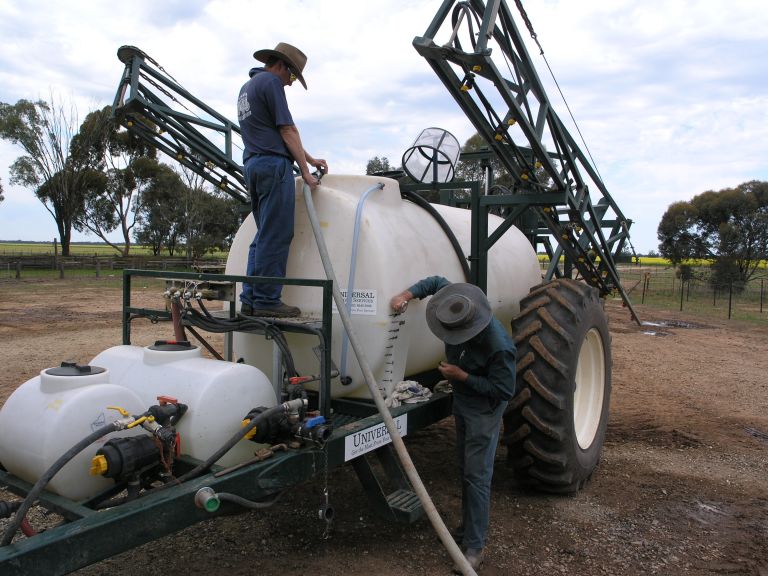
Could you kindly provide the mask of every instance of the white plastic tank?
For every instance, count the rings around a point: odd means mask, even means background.
[[[93,363],[108,368],[113,381],[137,394],[147,405],[158,404],[157,396],[169,396],[188,406],[188,410],[175,427],[181,438],[181,454],[205,461],[233,436],[241,426],[243,419],[251,409],[262,406],[271,407],[276,404],[275,394],[269,381],[261,371],[252,366],[204,358],[198,347],[164,343],[148,347],[130,346],[118,346],[107,349],[94,358]],[[218,465],[229,466],[253,458],[256,446],[253,442],[243,440],[237,444],[218,461]]]
[[[440,275],[453,282],[466,282],[460,261],[445,233],[431,215],[422,208],[401,198],[397,181],[383,177],[338,175],[328,174],[312,196],[341,292],[346,292],[349,283],[356,214],[359,202],[365,197],[361,212],[353,288],[352,319],[376,380],[388,388],[406,376],[434,368],[444,354],[444,346],[427,328],[424,316],[425,302],[413,301],[401,317],[392,318],[389,301],[392,296],[427,276]],[[541,281],[540,267],[534,250],[524,235],[512,226],[489,252],[488,295],[496,317],[509,329],[510,320],[519,310],[519,300]],[[325,274],[305,206],[301,179],[296,179],[295,233],[289,256],[287,274],[289,278],[325,279]],[[338,378],[333,381],[333,396],[364,397],[370,395],[350,346],[347,353],[346,366],[342,366],[343,327],[336,312],[334,318],[332,356],[334,362],[352,381],[346,386]],[[236,332],[233,344],[234,355],[259,368],[271,378],[274,360],[272,346],[263,336]],[[254,219],[250,215],[238,231],[227,261],[226,273],[245,275],[248,249],[256,231]],[[322,308],[321,289],[286,285],[282,295],[283,302],[300,307],[304,315],[320,317]],[[319,344],[316,337],[288,334],[296,366],[301,374],[318,373],[319,363],[313,348]],[[453,231],[465,255],[470,255],[471,215],[470,210],[434,205]],[[491,233],[501,224],[502,219],[491,215],[488,222]],[[365,193],[378,183],[385,185],[382,190]]]
[[[9,472],[33,484],[67,451],[96,430],[120,418],[119,412],[106,408],[117,405],[132,414],[142,414],[148,407],[135,392],[111,382],[110,372],[97,365],[83,367],[65,366],[45,370],[16,389],[0,410],[0,462]],[[91,460],[101,446],[110,438],[144,433],[138,429],[111,433],[80,452],[53,477],[45,489],[74,500],[82,500],[114,485],[113,480],[90,475]]]

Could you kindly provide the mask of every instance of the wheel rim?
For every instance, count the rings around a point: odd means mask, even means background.
[[[592,445],[601,420],[605,390],[605,366],[603,342],[600,333],[596,328],[592,328],[587,333],[583,341],[579,354],[575,380],[574,405],[574,425],[577,441],[582,450],[586,450]]]

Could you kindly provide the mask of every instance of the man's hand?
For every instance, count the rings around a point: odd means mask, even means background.
[[[328,174],[328,166],[326,160],[322,159],[313,159],[315,158],[309,159],[308,157],[308,163],[318,170],[319,170],[324,174]]]
[[[313,191],[318,187],[319,181],[307,170],[305,174],[302,174],[302,178],[306,184],[311,188],[309,189]]]
[[[443,377],[451,381],[462,382],[466,381],[469,375],[468,373],[456,365],[445,362],[440,362],[438,369]]]
[[[396,295],[391,299],[390,304],[391,307],[396,314],[400,314],[405,312],[409,300],[413,298],[412,292],[406,290]]]

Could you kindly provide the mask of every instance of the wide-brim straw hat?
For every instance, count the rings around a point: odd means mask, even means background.
[[[481,289],[474,285],[466,283],[455,283],[440,289],[428,302],[426,310],[426,320],[431,331],[439,338],[447,344],[460,344],[469,340],[478,334],[489,325],[492,315],[490,304],[487,298]]]
[[[306,55],[299,49],[287,43],[281,42],[277,44],[274,50],[268,49],[257,50],[253,55],[255,59],[265,64],[272,55],[286,62],[306,90],[308,88],[303,76],[303,71],[307,61]]]

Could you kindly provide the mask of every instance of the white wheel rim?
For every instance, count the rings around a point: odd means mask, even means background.
[[[574,407],[573,415],[576,438],[581,449],[586,450],[592,445],[600,423],[605,391],[605,366],[603,342],[600,333],[596,328],[592,328],[587,333],[583,341],[579,355],[575,378]]]

